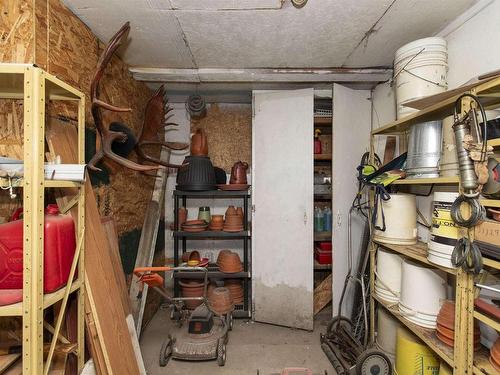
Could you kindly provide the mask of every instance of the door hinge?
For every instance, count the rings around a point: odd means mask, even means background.
[[[252,204],[251,209],[252,213],[255,213],[256,209],[254,204]]]

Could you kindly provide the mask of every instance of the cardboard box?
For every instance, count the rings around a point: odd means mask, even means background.
[[[481,242],[497,246],[500,246],[500,222],[491,220],[486,220],[475,227],[474,234],[474,239]]]

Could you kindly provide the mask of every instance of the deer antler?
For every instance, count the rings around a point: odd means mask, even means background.
[[[165,128],[168,126],[177,126],[177,124],[168,121],[174,114],[167,114],[174,109],[168,106],[168,99],[166,99],[164,85],[161,85],[147,103],[145,110],[144,123],[142,127],[136,147],[136,152],[141,159],[172,168],[178,168],[181,166],[168,163],[147,154],[143,148],[145,145],[158,145],[166,147],[173,150],[182,150],[188,148],[188,144],[176,142],[170,142],[164,141],[165,137]]]
[[[127,21],[111,39],[101,55],[97,64],[97,69],[92,81],[90,90],[91,102],[91,110],[96,128],[98,134],[101,140],[101,147],[92,158],[87,166],[92,170],[101,171],[96,165],[103,157],[107,157],[121,165],[136,171],[149,171],[161,168],[160,166],[141,165],[113,153],[110,145],[115,141],[124,142],[127,138],[126,133],[112,131],[104,125],[101,111],[104,109],[116,112],[130,112],[132,108],[122,108],[114,106],[99,99],[100,87],[100,82],[104,74],[104,71],[116,51],[127,38],[130,30],[130,25]]]

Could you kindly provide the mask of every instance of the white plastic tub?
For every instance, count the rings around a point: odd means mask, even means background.
[[[382,231],[376,229],[373,236],[374,240],[384,243],[400,245],[409,245],[416,244],[417,240],[417,223],[416,200],[415,195],[409,194],[399,193],[397,194],[392,194],[388,201],[384,201],[378,206],[377,226],[382,228],[382,209],[385,217],[386,230]]]
[[[402,266],[401,291],[401,296],[399,306],[400,311],[404,313],[405,318],[427,328],[433,328],[441,307],[442,300],[446,299],[446,275],[444,271],[438,270],[424,266],[408,260],[404,260]]]
[[[445,39],[435,37],[416,40],[407,44],[398,49],[395,54],[394,71],[396,78],[397,115],[398,119],[408,115],[417,110],[404,106],[405,103],[427,96],[432,95],[446,91],[448,87],[447,78],[447,45]]]

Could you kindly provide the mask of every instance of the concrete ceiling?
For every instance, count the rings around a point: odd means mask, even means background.
[[[473,0],[310,0],[303,9],[295,9],[288,0],[66,0],[62,1],[102,40],[106,42],[125,21],[131,21],[131,42],[123,53],[123,58],[129,65],[139,67],[192,68],[311,68],[391,66],[395,50],[406,42],[434,34],[477,1]]]

